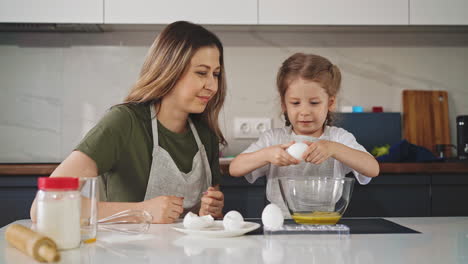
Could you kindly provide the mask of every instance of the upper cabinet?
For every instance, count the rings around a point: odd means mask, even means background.
[[[201,24],[226,25],[362,25],[368,26],[377,25],[468,25],[468,0],[319,0],[201,0],[195,1],[185,0],[35,0],[0,0],[0,23],[52,23],[101,24],[167,24],[179,20],[185,20]]]
[[[0,23],[95,23],[103,23],[103,0],[20,0],[0,0]]]
[[[276,25],[283,24],[306,25],[409,25],[408,10],[408,0],[329,0],[325,1],[321,0],[291,0],[287,1],[281,0],[259,0],[259,24],[271,24]]]
[[[410,24],[413,25],[468,25],[468,0],[410,0]]]
[[[176,0],[137,0],[133,1],[123,0],[105,0],[105,23],[116,24],[167,24],[179,20],[187,20],[195,23],[208,24],[257,24],[257,0],[200,0],[196,1]]]

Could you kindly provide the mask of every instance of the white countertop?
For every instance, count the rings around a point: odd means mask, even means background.
[[[341,238],[335,235],[250,235],[232,238],[200,238],[187,236],[172,229],[170,225],[152,225],[148,234],[135,236],[128,236],[111,233],[100,232],[96,243],[82,246],[81,248],[61,252],[62,258],[61,263],[79,263],[83,264],[94,263],[102,264],[107,263],[115,264],[160,263],[221,263],[226,264],[233,263],[237,264],[258,263],[318,263],[322,264],[339,263],[368,264],[383,263],[422,263],[426,264],[437,263],[468,263],[468,217],[426,217],[422,218],[386,218],[386,219],[421,232],[421,234],[374,234],[351,235],[346,238]],[[7,243],[4,238],[5,227],[0,229],[0,263],[34,263],[34,261]],[[30,227],[31,223],[28,219],[15,222]]]

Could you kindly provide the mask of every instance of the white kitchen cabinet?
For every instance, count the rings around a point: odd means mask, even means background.
[[[408,0],[329,0],[325,1],[321,0],[291,0],[287,1],[281,0],[259,0],[259,24],[274,25],[288,24],[297,25],[409,25],[408,12]]]
[[[0,23],[103,23],[103,0],[0,0]]]
[[[468,0],[410,0],[410,24],[413,25],[468,25]]]
[[[208,24],[257,24],[257,0],[201,0],[195,1],[173,0],[135,0],[131,1],[125,0],[105,0],[105,7],[104,22],[110,24],[167,24],[179,20],[187,20],[195,23]]]

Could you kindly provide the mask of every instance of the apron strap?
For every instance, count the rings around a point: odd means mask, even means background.
[[[188,117],[188,121],[193,134],[197,144],[199,150],[202,145],[201,140],[201,138],[200,140],[199,135],[191,119],[189,118]]]
[[[154,146],[158,146],[159,142],[158,141],[158,135],[157,122],[157,118],[154,107],[155,108],[154,104],[153,103],[150,107],[151,116],[152,128]]]
[[[159,144],[158,135],[157,122],[157,117],[155,112],[154,105],[151,105],[150,108],[152,123],[152,129],[154,146],[156,146]],[[203,145],[199,137],[199,135],[191,119],[189,118],[188,117],[188,121],[193,134],[197,144],[199,150],[202,145]]]

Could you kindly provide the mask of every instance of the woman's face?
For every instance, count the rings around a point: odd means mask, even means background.
[[[290,83],[286,92],[282,107],[283,111],[286,111],[293,128],[293,130],[296,134],[317,137],[321,136],[323,132],[323,125],[326,119],[328,111],[334,110],[335,96],[329,97],[324,88],[321,87],[319,83],[313,81],[305,80],[301,78],[297,78]]]
[[[205,109],[208,103],[216,93],[218,89],[218,81],[220,73],[220,54],[218,48],[214,46],[212,47],[202,47],[195,53],[191,60],[187,70],[177,82],[172,90],[168,95],[164,97],[164,101],[168,102],[174,110],[179,110],[187,114],[194,113],[202,113]]]

